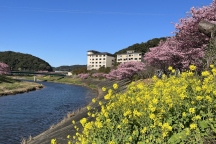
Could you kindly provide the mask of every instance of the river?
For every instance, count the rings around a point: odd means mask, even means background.
[[[28,138],[31,134],[31,136],[35,136],[44,131],[50,128],[50,126],[57,123],[63,119],[67,114],[67,113],[78,109],[85,106],[90,102],[92,98],[96,96],[96,93],[87,88],[79,86],[46,82],[41,82],[45,87],[43,89],[22,94],[12,95],[0,97],[0,144],[20,144],[22,138]]]

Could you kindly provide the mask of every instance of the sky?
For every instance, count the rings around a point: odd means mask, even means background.
[[[196,8],[209,5],[214,0],[0,0],[0,51],[13,51],[32,55],[40,58],[48,62],[51,66],[55,67],[63,65],[86,65],[87,61],[87,50],[94,50],[102,52],[114,53],[122,49],[137,43],[145,42],[153,38],[157,38],[169,36],[173,36],[175,29],[174,24],[179,22],[179,18],[185,18],[190,10],[190,8],[194,6]]]

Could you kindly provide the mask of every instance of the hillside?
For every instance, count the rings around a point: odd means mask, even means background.
[[[150,40],[146,41],[148,42],[143,42],[139,44],[139,43],[134,44],[128,47],[118,51],[115,53],[114,53],[115,55],[118,54],[126,53],[128,50],[135,50],[135,52],[142,52],[143,54],[147,52],[149,49],[150,48],[157,46],[162,39],[163,41],[166,40],[166,37],[162,37],[160,38],[154,38]]]
[[[72,71],[78,68],[87,67],[86,65],[72,65],[70,66],[65,66],[53,67],[53,70],[56,71]]]
[[[52,66],[51,68],[50,64],[43,60],[37,57],[33,56],[29,54],[25,54],[17,52],[10,51],[6,51],[4,52],[0,52],[0,62],[2,62],[8,64],[11,68],[13,70],[18,70],[35,71],[53,71]]]

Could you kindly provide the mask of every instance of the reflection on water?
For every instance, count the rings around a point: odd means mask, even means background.
[[[97,94],[84,87],[76,86],[72,85],[52,83],[46,82],[40,82],[46,87],[40,90],[27,93],[0,97],[0,144],[19,144],[22,138],[26,138],[31,135],[34,136],[48,129],[52,125],[62,120],[65,115],[69,112],[75,110],[84,106],[91,101],[92,97],[96,96]]]

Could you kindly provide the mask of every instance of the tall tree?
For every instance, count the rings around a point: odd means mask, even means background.
[[[197,8],[192,7],[190,11],[190,15],[189,15],[185,18],[180,19],[179,23],[175,24],[176,31],[175,32],[175,36],[169,39],[164,43],[160,43],[158,46],[150,49],[150,52],[146,53],[145,56],[144,60],[148,62],[151,65],[165,70],[169,65],[171,65],[177,68],[182,69],[187,68],[189,64],[194,64],[198,66],[199,67],[201,67],[202,63],[201,59],[205,56],[204,55],[206,49],[209,42],[209,37],[199,31],[198,26],[198,25],[201,20],[212,21],[216,22],[216,2],[215,0],[208,6],[204,6],[201,8]]]

